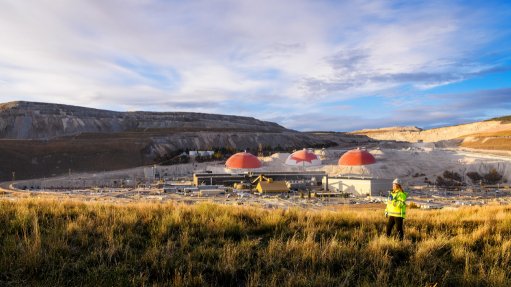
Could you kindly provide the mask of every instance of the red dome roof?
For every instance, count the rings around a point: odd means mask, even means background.
[[[354,166],[365,165],[374,164],[376,161],[373,155],[372,155],[368,152],[364,150],[359,149],[355,149],[347,152],[340,157],[338,164],[341,165],[350,166]]]
[[[321,165],[321,161],[315,154],[311,152],[306,149],[302,149],[304,150],[297,151],[293,153],[286,159],[285,163],[286,165],[295,166],[317,166]]]
[[[291,155],[291,159],[295,160],[297,162],[307,162],[311,163],[313,159],[314,160],[317,160],[318,158],[315,154],[305,149],[302,150],[298,151],[297,151],[292,154]]]
[[[226,167],[233,169],[241,169],[260,168],[262,164],[261,163],[257,157],[249,153],[245,152],[241,152],[233,155],[226,161]]]

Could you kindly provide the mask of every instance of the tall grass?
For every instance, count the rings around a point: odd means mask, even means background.
[[[405,224],[406,239],[402,242],[383,236],[385,221],[381,210],[342,210],[338,211],[268,210],[250,207],[236,207],[211,204],[185,205],[144,203],[123,205],[101,204],[34,199],[24,199],[16,202],[0,201],[0,286],[36,285],[43,286],[73,285],[120,286],[338,286],[509,286],[511,282],[511,207],[501,206],[473,207],[456,210],[431,211],[411,210]]]

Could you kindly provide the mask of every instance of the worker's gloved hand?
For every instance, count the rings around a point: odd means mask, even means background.
[[[398,203],[395,201],[393,203],[394,208],[395,207],[396,207]]]

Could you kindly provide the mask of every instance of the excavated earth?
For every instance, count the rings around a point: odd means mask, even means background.
[[[425,130],[415,127],[392,127],[377,129],[368,129],[351,132],[355,135],[363,135],[376,140],[391,140],[415,143],[416,142],[427,142],[434,143],[438,146],[456,146],[495,153],[511,151],[511,117],[502,117],[484,121],[465,124]]]
[[[122,169],[154,163],[155,158],[177,150],[205,150],[223,147],[231,147],[239,150],[248,149],[255,152],[259,144],[273,147],[294,148],[330,146],[351,147],[375,142],[364,135],[337,133],[303,133],[288,129],[277,124],[249,117],[179,112],[119,112],[56,104],[25,102],[11,102],[0,105],[0,180],[11,180],[14,173],[15,179],[22,179],[57,175],[73,171],[100,171]]]

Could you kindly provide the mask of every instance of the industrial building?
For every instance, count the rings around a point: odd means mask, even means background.
[[[253,187],[261,193],[273,193],[288,192],[293,185],[287,183],[294,183],[295,187],[299,181],[305,188],[321,188],[321,179],[327,174],[322,171],[305,171],[301,172],[293,171],[268,171],[263,168],[260,160],[255,156],[246,152],[241,152],[233,155],[226,161],[225,166],[228,172],[220,173],[206,172],[193,174],[193,183],[195,186],[206,185],[222,185],[232,187],[238,189],[249,189]],[[308,164],[317,165],[321,163],[315,154],[307,150],[294,152],[294,157],[290,156],[289,161],[294,161],[293,165],[300,165],[303,160]]]
[[[256,185],[256,190],[260,193],[284,193],[289,192],[289,189],[285,181],[261,181]]]
[[[307,182],[311,185],[318,186],[319,181],[327,174],[322,171],[288,172],[270,172],[259,171],[255,172],[235,173],[230,174],[224,173],[193,173],[193,183],[195,186],[204,185],[216,185],[233,186],[233,184],[243,181],[248,183],[253,181],[259,176],[263,175],[276,181],[302,181]]]
[[[329,176],[325,171],[305,169],[297,171],[267,171],[257,157],[247,152],[240,152],[230,157],[226,162],[227,172],[223,173],[219,172],[215,173],[211,172],[197,173],[193,174],[193,182],[194,186],[207,185],[222,185],[242,189],[254,188],[262,193],[286,192],[298,186],[298,190],[322,189],[332,193],[349,193],[359,196],[375,196],[384,195],[392,186],[392,179],[381,178],[377,172],[379,167],[374,156],[365,150],[358,148],[344,153],[338,160],[339,173],[334,176]],[[288,156],[285,162],[285,166],[300,167],[321,167],[321,161],[317,155],[307,149],[303,149]]]
[[[375,177],[373,173],[375,168],[377,168],[376,161],[373,155],[363,149],[357,148],[358,149],[351,150],[343,154],[338,161],[339,166],[343,167],[342,172],[336,176],[325,176],[322,180],[322,185],[325,190],[336,192],[349,193],[358,196],[381,196],[386,195],[388,190],[392,189],[392,179],[381,178]],[[366,167],[372,164],[372,168],[368,168]]]
[[[340,176],[330,177],[325,176],[322,181],[323,188],[333,192],[349,193],[358,196],[385,196],[392,187],[392,179],[365,178],[361,177],[360,178],[352,177],[344,177]]]

